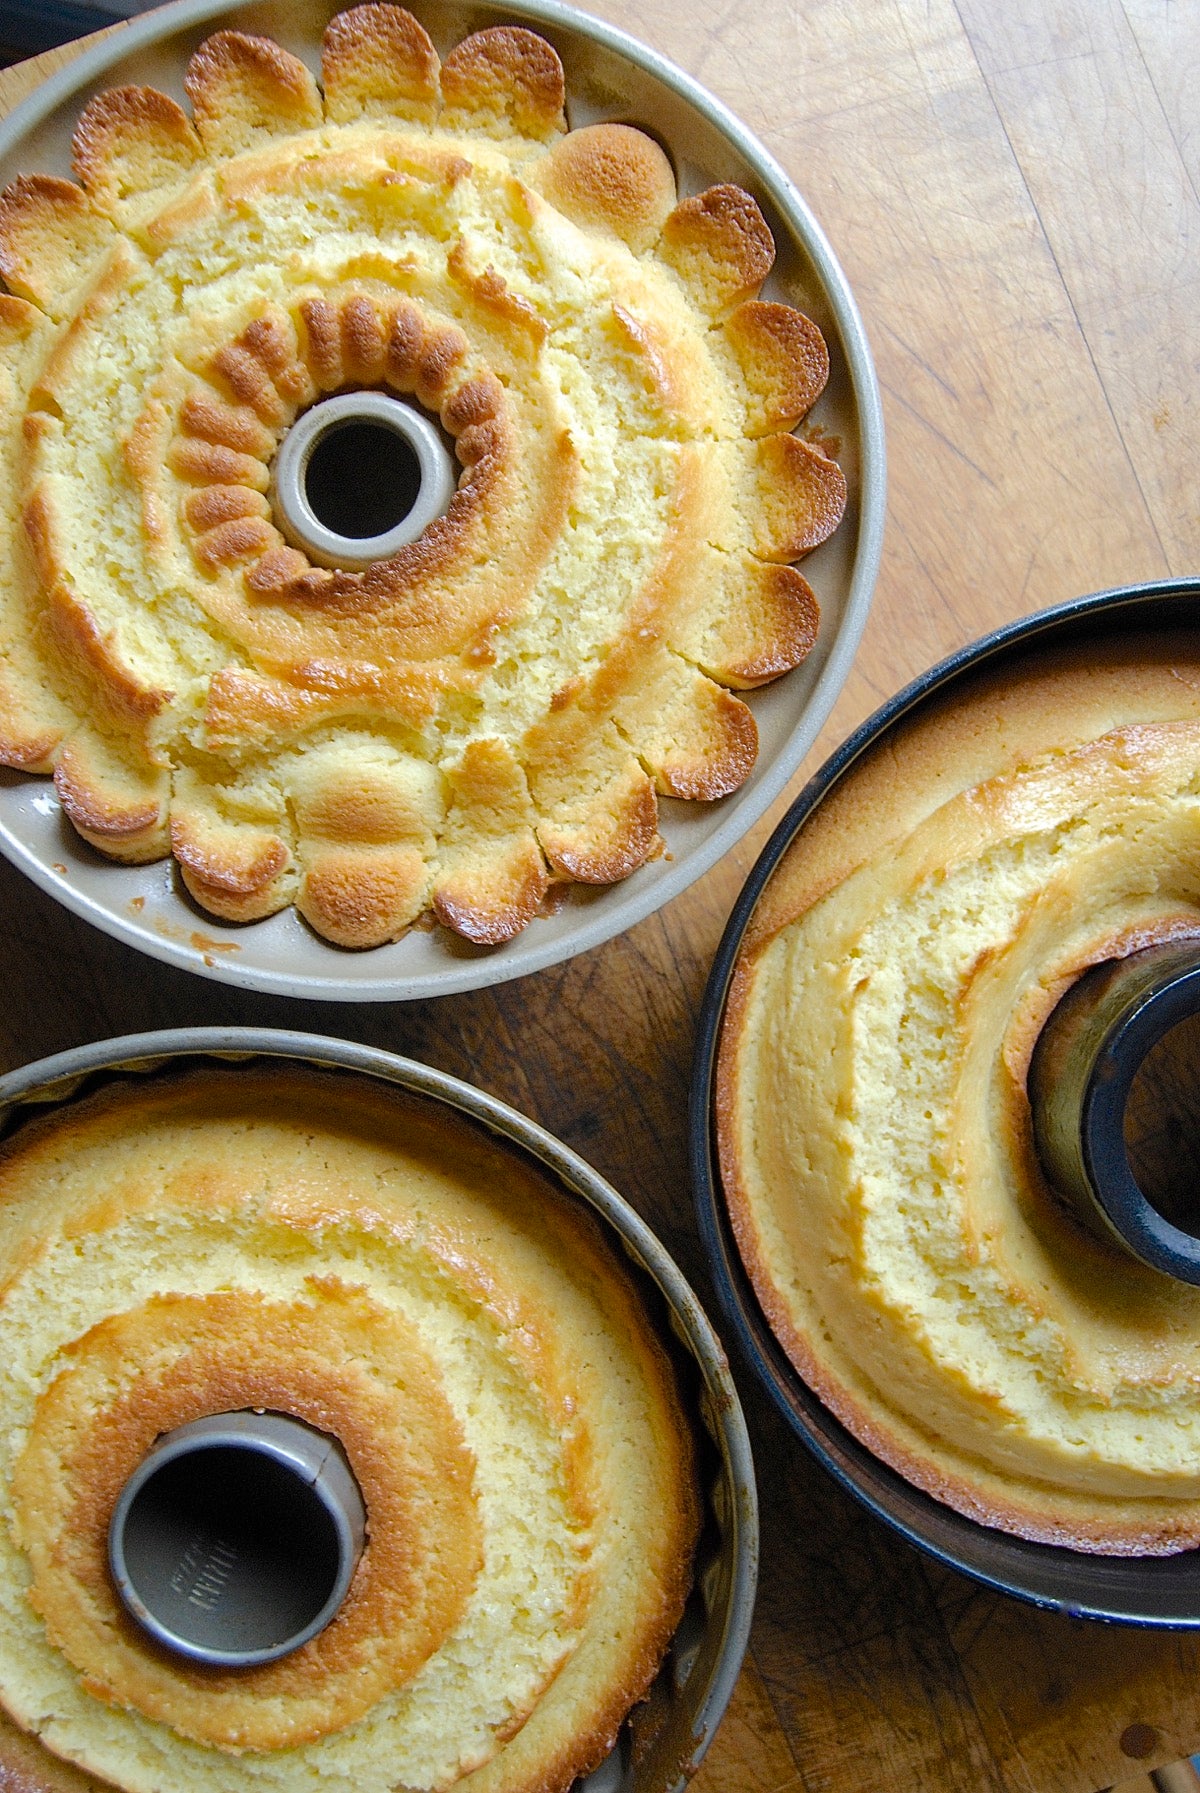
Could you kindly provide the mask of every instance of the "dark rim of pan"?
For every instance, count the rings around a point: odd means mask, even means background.
[[[1031,1541],[981,1525],[925,1494],[885,1465],[841,1425],[800,1378],[771,1330],[742,1267],[727,1215],[714,1152],[712,1100],[716,1055],[728,987],[750,915],[779,861],[815,809],[869,748],[894,725],[962,678],[1038,647],[1092,642],[1121,633],[1190,626],[1200,631],[1200,579],[1179,579],[1111,589],[1020,619],[960,650],[913,681],[858,728],[806,785],[768,841],[738,898],[716,954],[701,1006],[689,1114],[689,1148],[699,1227],[720,1302],[744,1356],[802,1442],[844,1488],[911,1543],[989,1587],[1067,1614],[1146,1626],[1200,1629],[1200,1549],[1156,1559],[1097,1555]]]

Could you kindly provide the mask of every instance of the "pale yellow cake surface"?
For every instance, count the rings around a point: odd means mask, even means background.
[[[41,1790],[75,1784],[53,1758],[132,1793],[319,1787],[338,1793],[469,1788],[474,1793],[561,1789],[604,1757],[627,1710],[645,1694],[682,1612],[699,1516],[692,1447],[667,1359],[599,1229],[531,1168],[457,1119],[365,1079],[314,1070],[238,1068],[121,1084],[24,1128],[0,1156],[0,1696],[19,1742],[0,1741],[2,1784]],[[238,1672],[193,1667],[157,1649],[123,1612],[106,1570],[107,1523],[122,1484],[160,1434],[206,1413],[250,1409],[288,1412],[340,1438],[367,1505],[367,1542],[344,1606],[317,1638],[277,1662]]]
[[[1200,932],[1200,647],[1192,636],[1029,659],[1009,675],[982,676],[887,735],[814,812],[765,890],[745,939],[722,1034],[718,1096],[722,1175],[742,1254],[763,1307],[797,1368],[856,1436],[923,1488],[975,1518],[1034,1538],[1112,1553],[1168,1552],[1200,1543],[1200,1292],[1145,1267],[1080,1226],[1045,1183],[1033,1149],[1025,1077],[1035,1039],[1058,999],[1082,969],[1161,939]]]
[[[189,893],[217,916],[248,922],[293,904],[322,936],[352,948],[393,940],[424,911],[480,944],[507,940],[535,916],[553,882],[612,883],[659,851],[658,796],[715,801],[743,783],[758,751],[752,710],[736,694],[796,666],[816,640],[817,597],[792,563],[825,538],[841,517],[846,482],[823,448],[790,432],[823,390],[829,363],[821,332],[796,309],[757,297],[775,256],[771,233],[751,195],[726,184],[680,200],[669,160],[650,136],[619,123],[566,131],[563,68],[547,41],[518,26],[476,32],[440,59],[419,23],[398,6],[368,5],[334,17],[322,43],[322,81],[271,40],[221,31],[194,53],[185,83],[192,114],[150,87],[110,88],[85,108],[74,142],[78,182],[23,176],[0,196],[0,405],[0,762],[54,775],[66,815],[99,850],[129,863],[175,855]],[[314,567],[278,533],[269,489],[275,449],[296,417],[329,392],[388,391],[424,407],[455,443],[459,479],[450,508],[410,546],[358,573]]]

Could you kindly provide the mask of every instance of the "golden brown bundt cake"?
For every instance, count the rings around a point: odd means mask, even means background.
[[[622,123],[566,130],[563,69],[551,45],[524,27],[483,29],[440,57],[410,13],[379,3],[336,15],[322,42],[322,82],[275,41],[222,30],[196,50],[185,77],[191,112],[147,86],[103,90],[83,111],[74,142],[77,180],[22,176],[0,198],[1,299],[0,762],[54,776],[65,813],[88,842],[127,863],[174,856],[194,900],[226,920],[253,921],[293,903],[323,937],[354,948],[391,941],[424,912],[480,944],[510,939],[539,911],[552,881],[610,884],[660,850],[657,796],[715,800],[743,783],[758,751],[754,716],[734,690],[763,684],[801,661],[816,638],[817,599],[793,563],[832,532],[846,488],[835,461],[790,430],[821,394],[829,366],[821,332],[796,309],[757,298],[775,251],[756,201],[729,184],[678,201],[671,164],[652,138]],[[269,488],[275,450],[298,415],[326,395],[358,388],[402,396],[436,419],[457,455],[458,485],[447,511],[406,547],[359,570],[315,565],[280,534]]]
[[[670,1367],[632,1284],[593,1222],[520,1157],[446,1111],[363,1077],[295,1068],[240,1067],[120,1083],[23,1127],[0,1155],[0,1701],[19,1731],[0,1733],[0,1782],[41,1790],[76,1784],[51,1756],[132,1793],[321,1786],[333,1793],[561,1791],[605,1756],[627,1711],[645,1695],[682,1613],[699,1519],[694,1454]],[[161,1434],[208,1414],[253,1409],[289,1414],[340,1440],[366,1503],[368,1538],[346,1600],[326,1629],[286,1657],[248,1670],[198,1666],[158,1648],[124,1612],[107,1571],[108,1522],[123,1484]]]

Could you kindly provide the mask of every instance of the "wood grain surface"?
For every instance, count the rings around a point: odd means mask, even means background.
[[[690,0],[591,0],[591,10],[641,37],[707,85],[759,134],[808,198],[850,276],[874,347],[884,393],[890,464],[889,524],[876,605],[858,661],[808,772],[857,721],[922,668],[1007,619],[1090,590],[1200,569],[1200,13],[1186,0]],[[1076,1623],[989,1593],[918,1556],[826,1479],[743,1375],[762,1491],[765,1566],[749,1658],[728,1718],[695,1784],[698,1793],[890,1789],[1091,1793],[1200,1746],[1200,1640]],[[647,1216],[705,1296],[710,1289],[690,1214],[684,1112],[697,1004],[725,916],[782,803],[740,848],[664,912],[575,963],[488,991],[403,1007],[339,1006],[247,995],[152,963],[74,919],[0,862],[5,958],[0,1054],[5,1066],[109,1034],[175,1024],[254,1023],[332,1031],[417,1056],[490,1089],[556,1131],[604,1172]],[[11,106],[61,55],[0,74],[0,103]]]

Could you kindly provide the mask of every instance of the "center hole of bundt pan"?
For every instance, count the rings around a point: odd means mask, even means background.
[[[362,1546],[366,1513],[357,1483],[336,1441],[288,1415],[238,1412],[194,1422],[162,1436],[122,1489],[109,1529],[109,1565],[121,1600],[136,1622],[163,1647],[196,1663],[244,1668],[274,1660],[300,1647],[328,1624],[346,1596]]]
[[[408,438],[373,420],[349,420],[335,425],[316,440],[305,471],[305,496],[319,523],[341,536],[358,540],[385,534],[409,517],[420,493],[421,471],[417,455]]]
[[[1200,1286],[1200,938],[1165,942],[1095,966],[1077,979],[1050,1015],[1033,1052],[1028,1083],[1035,1143],[1048,1180],[1074,1206],[1081,1219],[1155,1269],[1184,1282]]]
[[[1129,1166],[1137,1185],[1152,1207],[1173,1226],[1200,1239],[1200,1017],[1199,1013],[1176,1023],[1147,1053],[1133,1079],[1123,1116],[1123,1135]]]
[[[388,394],[367,391],[342,394],[317,403],[297,419],[279,445],[272,473],[272,500],[278,524],[288,541],[321,566],[355,570],[386,558],[417,539],[448,507],[456,487],[456,465],[437,426],[425,413]]]

